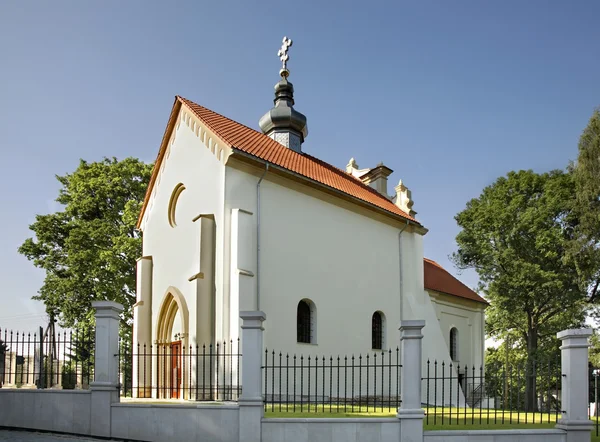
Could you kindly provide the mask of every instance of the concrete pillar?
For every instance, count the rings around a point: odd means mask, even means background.
[[[91,436],[111,437],[111,404],[119,401],[118,355],[119,351],[119,328],[120,314],[123,310],[123,306],[115,302],[105,301],[92,302],[92,307],[96,310],[95,317],[96,321],[94,367],[94,381],[90,384],[91,396]]]
[[[241,339],[242,345],[242,393],[239,399],[239,428],[240,442],[261,442],[261,422],[264,414],[262,393],[261,358],[263,350],[263,333],[264,329],[262,325],[266,318],[265,312],[260,311],[241,311],[240,315],[242,322],[242,335]]]
[[[562,341],[561,350],[561,364],[562,384],[561,401],[562,417],[558,421],[556,427],[567,431],[567,442],[590,442],[593,425],[592,421],[588,419],[588,397],[589,393],[588,372],[588,350],[589,344],[588,339],[592,334],[592,329],[572,329],[559,332],[556,336]]]
[[[401,385],[401,396],[402,402],[397,414],[397,418],[401,420],[400,437],[401,442],[423,442],[423,427],[424,411],[421,406],[421,395],[422,343],[423,336],[422,329],[425,325],[425,321],[421,320],[405,320],[401,322],[400,330],[401,334],[401,352],[402,362]]]

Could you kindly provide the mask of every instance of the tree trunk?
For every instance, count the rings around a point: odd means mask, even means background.
[[[538,336],[536,328],[529,328],[527,336],[527,360],[524,374],[525,378],[525,410],[529,412],[537,411],[536,371],[538,370],[536,358],[538,346]]]

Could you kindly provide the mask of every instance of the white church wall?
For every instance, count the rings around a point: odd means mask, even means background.
[[[454,363],[458,362],[463,369],[466,364],[471,371],[471,367],[475,366],[478,375],[479,368],[483,363],[484,338],[483,305],[478,303],[455,299],[451,296],[432,292],[431,300],[436,312],[441,329],[447,346],[449,347],[450,343],[450,331],[454,326],[458,331],[458,344],[457,348],[458,358]],[[446,363],[450,362],[448,357]]]
[[[400,318],[400,300],[399,295],[397,229],[393,227],[297,191],[267,181],[263,185],[262,230],[264,234],[261,238],[261,303],[269,321],[264,343],[268,348],[301,354],[338,355],[363,354],[371,350],[371,322],[374,311],[381,311],[386,316],[384,342],[391,346],[398,343],[398,326]],[[310,299],[316,308],[315,344],[298,344],[296,324],[297,306],[302,299]]]
[[[197,280],[188,280],[199,273],[200,263],[200,223],[194,220],[200,215],[214,215],[216,227],[216,266],[215,273],[216,307],[217,313],[222,313],[222,287],[220,275],[222,275],[224,173],[225,167],[206,146],[198,135],[183,121],[181,113],[173,133],[174,141],[169,141],[169,146],[162,163],[144,225],[144,235],[143,252],[144,256],[152,256],[154,268],[152,283],[152,340],[157,339],[156,325],[162,302],[170,287],[176,288],[182,295],[189,311],[189,337],[183,340],[184,345],[203,345],[205,337],[196,337],[196,302],[198,287]],[[185,186],[178,199],[175,209],[175,226],[170,225],[168,213],[170,200],[174,189],[180,183]]]
[[[427,361],[444,360],[449,360],[449,350],[439,323],[435,309],[428,294],[424,288],[423,251],[423,237],[419,235],[403,235],[400,244],[403,259],[401,276],[403,281],[402,287],[403,297],[403,310],[402,319],[424,319],[426,324],[423,330],[423,340],[422,363],[424,374],[427,366]],[[422,403],[431,402],[431,398],[426,397],[425,387],[422,391]],[[444,387],[448,390],[444,397],[449,398],[450,382],[446,382]],[[452,388],[456,393],[457,389],[456,381]],[[458,378],[456,369],[453,374],[454,379]],[[441,390],[443,384],[439,383],[437,390]],[[459,398],[459,402],[464,402],[462,394]],[[415,276],[406,279],[406,274]],[[451,401],[456,402],[454,394]]]
[[[400,235],[403,224],[393,225],[348,208],[336,203],[335,199],[302,185],[287,181],[268,172],[261,185],[261,224],[260,309],[267,313],[265,344],[266,348],[292,353],[318,355],[347,355],[369,352],[371,348],[371,317],[376,310],[385,314],[384,347],[395,349],[399,342],[398,328],[401,317],[400,292],[406,296],[404,319],[424,319],[433,324],[437,324],[435,312],[423,288],[423,256],[421,236],[409,227]],[[256,214],[256,185],[263,171],[228,167],[226,174],[226,207],[242,207]],[[316,344],[296,343],[296,318],[298,301],[308,298],[316,305]],[[424,350],[424,359],[445,356],[448,351],[439,328],[433,325]],[[248,234],[255,236],[256,218],[254,214],[254,223],[247,226]],[[402,261],[402,281],[398,271]]]

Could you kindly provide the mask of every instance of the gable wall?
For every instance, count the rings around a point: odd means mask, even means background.
[[[169,141],[169,147],[161,166],[162,170],[157,179],[151,202],[143,226],[143,255],[152,257],[154,271],[152,277],[152,340],[156,340],[156,324],[162,301],[171,286],[177,288],[185,299],[189,313],[189,341],[183,345],[193,345],[207,343],[210,337],[196,336],[196,332],[202,329],[206,335],[207,324],[196,324],[198,303],[197,296],[216,296],[216,311],[222,309],[222,264],[223,222],[224,166],[204,143],[202,137],[197,135],[193,124],[183,121],[181,113],[172,135],[175,141]],[[200,272],[200,250],[201,220],[192,221],[201,214],[213,214],[216,226],[216,264],[213,293],[202,293],[210,290],[202,280],[189,281],[188,278]],[[178,183],[183,183],[186,189],[181,193],[176,206],[175,216],[177,225],[173,227],[169,224],[168,213],[169,202],[173,190]],[[175,322],[177,328],[182,320],[179,316]],[[210,329],[214,332],[215,327],[212,323]]]

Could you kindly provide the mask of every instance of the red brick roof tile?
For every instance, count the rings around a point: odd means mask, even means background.
[[[426,289],[432,290],[454,296],[482,303],[488,304],[488,302],[453,276],[435,261],[425,258],[424,259],[424,285]]]
[[[269,137],[257,131],[197,104],[177,95],[156,161],[154,169],[138,221],[138,227],[140,226],[162,161],[166,150],[167,137],[174,126],[178,111],[180,106],[184,106],[198,118],[228,146],[233,149],[252,156],[336,190],[375,206],[391,214],[413,222],[420,226],[418,221],[403,211],[391,201],[363,182],[342,170],[305,153],[298,153],[280,144]]]
[[[369,203],[394,214],[414,222],[419,223],[399,208],[390,200],[344,171],[305,153],[298,153],[280,144],[269,137],[259,132],[181,97],[176,97],[229,146],[290,171]]]

